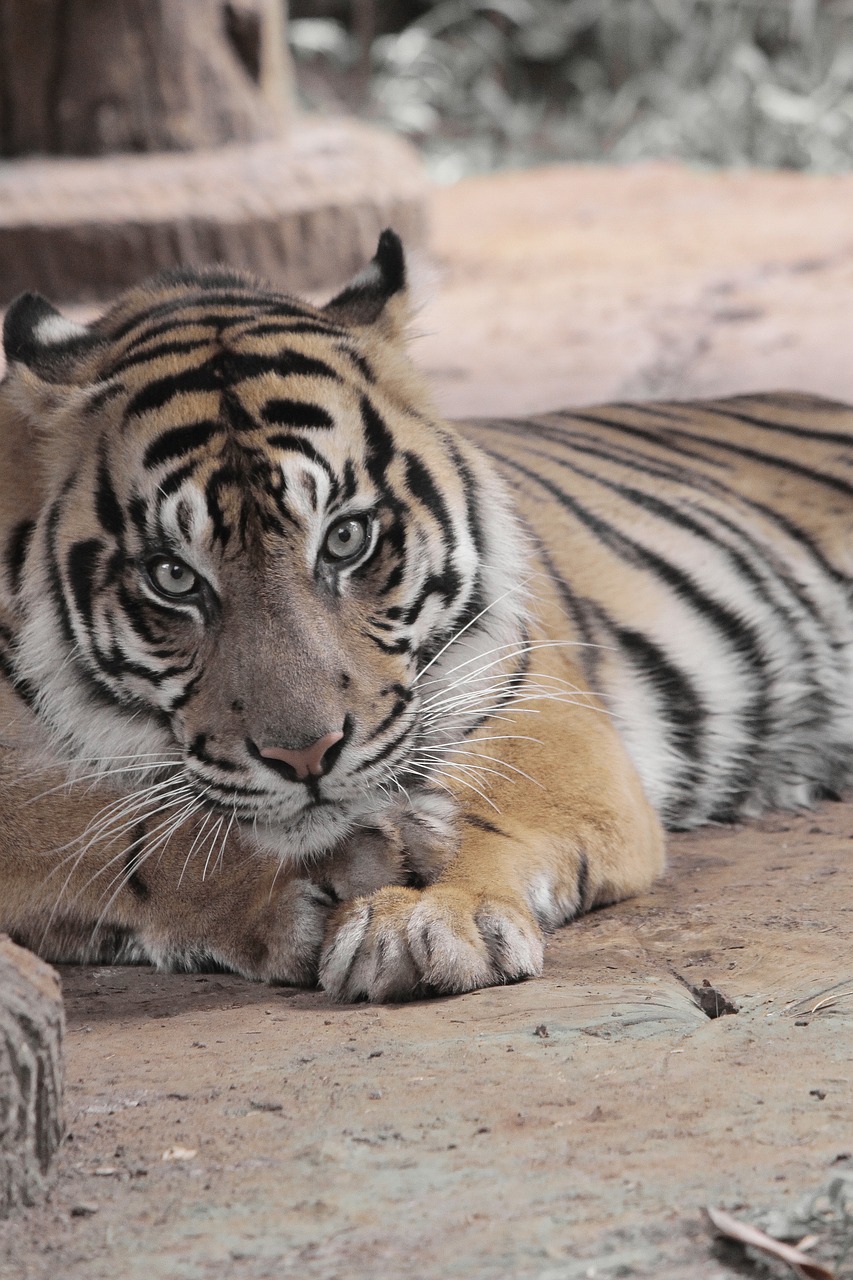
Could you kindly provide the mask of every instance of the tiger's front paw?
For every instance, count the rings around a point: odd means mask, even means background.
[[[543,961],[543,936],[535,920],[524,904],[483,896],[477,897],[453,887],[436,886],[420,891],[392,886],[343,906],[331,919],[329,937],[320,962],[320,984],[335,1000],[397,1001],[438,993],[459,993],[541,974]]]
[[[237,931],[225,962],[247,978],[283,985],[311,986],[317,983],[320,954],[327,925],[336,900],[328,893],[308,879],[295,878],[281,886],[275,886],[274,893],[245,927]]]

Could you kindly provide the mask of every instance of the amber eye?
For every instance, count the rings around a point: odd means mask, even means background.
[[[153,558],[147,565],[148,576],[152,585],[160,594],[173,598],[187,597],[197,589],[199,582],[198,575],[180,560],[167,556]]]
[[[353,559],[363,551],[369,539],[370,527],[369,517],[364,516],[345,518],[332,526],[327,533],[323,547],[324,553],[329,559],[340,562]]]

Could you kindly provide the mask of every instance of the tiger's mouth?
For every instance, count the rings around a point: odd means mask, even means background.
[[[309,861],[331,851],[358,828],[375,824],[377,813],[426,779],[409,774],[408,761],[418,728],[413,718],[401,740],[394,741],[392,751],[379,762],[370,758],[365,769],[357,764],[342,769],[339,764],[327,774],[292,781],[281,775],[264,780],[264,786],[258,785],[257,769],[264,766],[252,757],[248,768],[235,764],[241,777],[212,776],[198,769],[191,756],[186,758],[182,776],[194,793],[198,810],[208,815],[211,822],[238,829],[250,845],[287,863]],[[396,779],[405,780],[406,791]]]

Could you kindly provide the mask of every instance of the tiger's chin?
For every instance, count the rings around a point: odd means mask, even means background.
[[[242,826],[242,831],[248,843],[263,854],[270,855],[283,864],[293,866],[315,863],[330,852],[350,835],[359,820],[358,810],[341,805],[325,803],[308,805],[290,820],[258,820]]]

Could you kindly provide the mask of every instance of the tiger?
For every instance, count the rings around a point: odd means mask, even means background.
[[[23,294],[4,317],[5,376],[0,389],[0,779],[0,928],[54,962],[146,962],[172,971],[217,967],[268,983],[319,985],[334,1000],[390,1001],[460,993],[541,975],[546,937],[588,911],[646,892],[664,868],[664,830],[740,821],[772,808],[802,808],[847,786],[853,763],[851,552],[853,408],[794,392],[581,408],[520,418],[444,421],[409,356],[410,274],[400,237],[386,229],[369,264],[325,305],[306,302],[228,267],[177,268],[128,291],[89,324],[67,318],[38,294]]]

